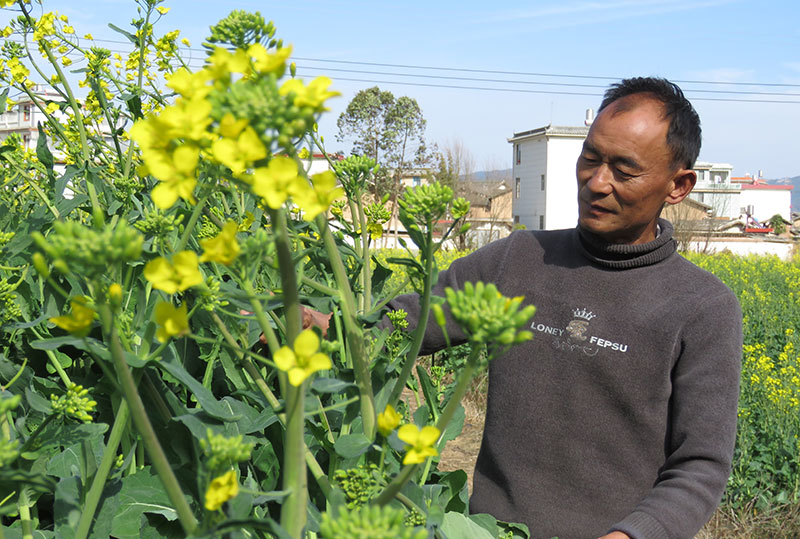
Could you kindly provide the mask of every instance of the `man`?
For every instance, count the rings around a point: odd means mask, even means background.
[[[729,473],[735,436],[741,345],[741,315],[736,298],[719,280],[678,256],[670,222],[658,218],[663,205],[683,201],[697,181],[692,166],[700,149],[700,119],[679,88],[664,79],[633,78],[611,86],[589,131],[577,164],[579,212],[577,229],[553,231],[519,231],[453,263],[440,277],[435,293],[442,296],[444,287],[460,288],[466,281],[494,282],[505,296],[523,296],[538,308],[532,324],[533,340],[517,346],[491,364],[485,431],[475,471],[471,512],[490,513],[500,520],[526,522],[535,538],[616,538],[651,539],[692,537],[709,518],[720,499]],[[422,352],[428,353],[446,346],[440,329],[430,323]],[[409,311],[411,321],[417,316],[418,302],[406,295],[391,304]],[[449,321],[447,330],[454,344],[464,340],[459,330]]]

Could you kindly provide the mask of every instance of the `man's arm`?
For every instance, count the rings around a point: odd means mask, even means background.
[[[730,291],[705,301],[697,310],[694,317],[687,321],[679,343],[680,355],[673,369],[669,429],[666,442],[666,461],[651,492],[625,519],[613,526],[612,530],[624,532],[634,539],[666,539],[692,537],[707,522],[720,500],[729,476],[735,441],[742,343],[741,313],[737,300]]]

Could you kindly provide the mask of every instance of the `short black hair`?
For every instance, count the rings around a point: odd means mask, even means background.
[[[663,104],[665,112],[665,117],[669,122],[667,137],[667,143],[672,153],[672,166],[676,168],[680,166],[691,169],[694,165],[699,153],[701,145],[701,128],[699,116],[680,88],[675,84],[663,78],[651,77],[636,77],[621,80],[620,82],[612,84],[605,94],[598,113],[612,103],[622,98],[635,94],[647,94]]]

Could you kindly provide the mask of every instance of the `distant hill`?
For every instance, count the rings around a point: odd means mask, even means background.
[[[507,169],[486,171],[478,171],[473,173],[470,179],[477,181],[496,180],[505,180],[511,178],[512,171],[511,167]]]
[[[791,193],[791,205],[793,213],[800,212],[800,175],[797,176],[770,181],[770,183],[779,184],[790,184],[794,187]]]

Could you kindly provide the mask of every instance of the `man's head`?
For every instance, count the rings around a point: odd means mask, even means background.
[[[577,164],[577,175],[579,191],[579,222],[582,227],[613,243],[644,243],[655,238],[657,220],[664,203],[676,204],[688,195],[696,181],[696,175],[691,169],[699,151],[700,141],[699,118],[678,87],[662,79],[638,79],[625,80],[613,86],[606,94],[597,117],[591,127]]]
[[[664,117],[669,123],[666,141],[672,152],[673,165],[691,169],[694,165],[699,153],[701,145],[701,129],[699,116],[680,88],[666,79],[650,77],[635,77],[612,84],[606,92],[599,108],[598,113],[603,111],[608,105],[629,95],[638,94],[647,94],[662,104],[664,108]]]

